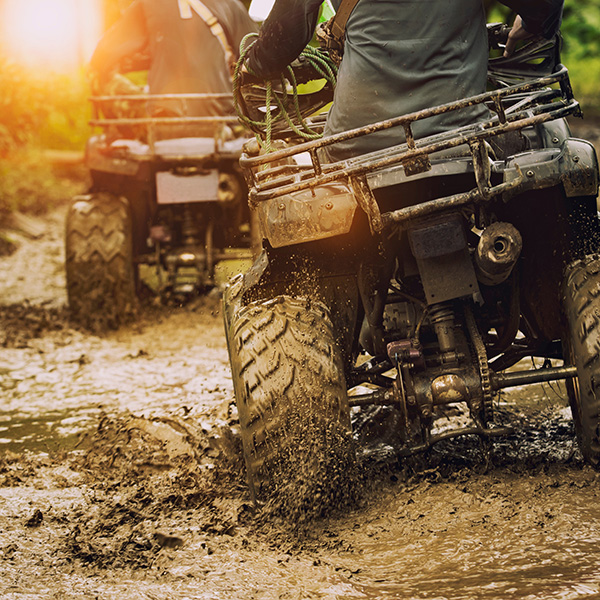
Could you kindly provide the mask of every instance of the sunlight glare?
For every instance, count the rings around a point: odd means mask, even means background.
[[[0,21],[2,45],[5,52],[18,62],[31,67],[45,67],[57,72],[83,65],[89,58],[100,35],[100,12],[97,0],[5,0],[0,6]]]

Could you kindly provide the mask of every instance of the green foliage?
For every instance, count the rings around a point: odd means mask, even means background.
[[[489,0],[483,3],[486,6],[487,22],[501,22],[511,24],[514,19],[514,13],[507,7],[494,0]]]
[[[0,223],[6,214],[14,210],[39,213],[69,198],[75,188],[80,192],[82,184],[81,175],[73,179],[60,177],[44,158],[42,149],[75,150],[82,151],[90,131],[88,124],[90,114],[86,81],[82,75],[45,77],[28,71],[4,57],[0,56]]]
[[[0,57],[0,155],[4,155],[15,147],[32,142],[47,116],[48,108],[46,103],[47,91],[37,82],[32,81],[25,76],[23,71],[20,67],[6,59]]]
[[[89,88],[86,80],[82,73],[58,76],[46,84],[52,89],[50,96],[50,106],[46,120],[40,129],[39,136],[39,143],[43,148],[64,149],[83,149],[86,141],[90,134],[90,129],[88,123],[91,117],[91,105],[88,100]]]
[[[569,68],[569,73],[575,97],[581,104],[585,118],[592,118],[596,120],[600,118],[600,57],[594,57],[580,60],[566,59],[562,58]]]
[[[27,146],[61,149],[82,149],[89,132],[90,105],[87,101],[88,89],[83,74],[67,75],[46,77],[42,74],[31,72],[4,57],[0,56],[0,156],[5,156],[16,148]]]
[[[564,54],[571,59],[576,60],[597,58],[600,54],[600,6],[597,0],[578,0],[578,3],[569,3],[564,10],[563,23],[561,29],[564,40]]]
[[[8,156],[0,158],[0,224],[10,212],[17,210],[24,212],[36,214],[42,214],[68,200],[75,194],[83,191],[85,182],[82,178],[61,177],[57,173],[44,158],[41,150],[27,149],[20,148],[14,151]]]

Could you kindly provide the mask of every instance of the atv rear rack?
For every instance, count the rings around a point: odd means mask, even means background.
[[[573,96],[566,67],[560,65],[555,73],[519,84],[498,89],[458,101],[426,109],[320,139],[292,146],[264,155],[250,155],[247,151],[241,154],[240,164],[244,170],[250,189],[250,201],[253,206],[282,196],[316,188],[325,184],[340,183],[350,188],[364,211],[368,214],[372,231],[381,231],[386,224],[397,223],[442,208],[441,201],[448,208],[489,199],[505,192],[517,189],[524,181],[518,165],[513,166],[519,175],[493,187],[490,181],[490,160],[487,141],[502,134],[518,131],[570,115],[581,116],[579,104]],[[455,148],[469,146],[465,153],[471,157],[477,185],[472,191],[381,215],[372,192],[374,188],[384,186],[376,181],[383,171],[400,171],[403,179],[427,173],[435,162],[444,158],[437,153]],[[364,136],[395,127],[403,127],[406,143],[338,162],[325,162],[323,150],[340,142]],[[489,119],[448,132],[415,140],[412,130],[413,123],[438,115],[465,109],[477,105],[485,105],[495,114]]]
[[[178,125],[183,126],[201,125],[213,126],[215,138],[219,136],[224,126],[240,126],[239,120],[235,115],[229,116],[212,115],[208,116],[188,116],[188,101],[227,100],[233,104],[233,93],[190,93],[188,94],[127,94],[92,96],[90,100],[93,106],[95,118],[89,121],[91,127],[100,127],[105,130],[121,127],[139,127],[144,133],[151,151],[157,139],[156,132],[157,127]],[[177,105],[179,116],[152,116],[153,104],[158,101],[172,101],[174,106]],[[101,116],[106,109],[110,109],[116,112],[131,113],[131,116],[121,117],[105,117]],[[134,114],[140,112],[142,116]]]

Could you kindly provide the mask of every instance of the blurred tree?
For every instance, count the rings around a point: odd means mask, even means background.
[[[589,58],[597,59],[600,55],[600,2],[596,0],[579,0],[575,2],[570,2],[565,4],[561,30],[564,40],[564,53],[576,59]],[[511,23],[514,17],[512,11],[495,0],[483,0],[488,17],[488,21],[500,21]]]
[[[47,89],[37,82],[33,82],[20,67],[8,58],[0,56],[0,157],[5,155],[17,146],[26,144],[33,139],[48,116]]]
[[[565,50],[577,59],[588,58],[598,58],[600,54],[600,3],[596,0],[579,0],[565,5],[562,28],[561,29],[565,43]]]

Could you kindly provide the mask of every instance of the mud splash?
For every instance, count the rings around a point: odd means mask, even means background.
[[[278,513],[277,518],[252,506],[245,483],[235,418],[223,426],[201,425],[193,416],[148,417],[105,413],[80,439],[75,450],[39,454],[6,452],[0,468],[0,549],[7,569],[0,581],[16,599],[32,588],[39,598],[77,590],[71,597],[84,597],[93,591],[100,597],[239,598],[584,598],[600,593],[595,549],[600,541],[599,475],[583,465],[573,442],[573,431],[565,409],[546,410],[536,418],[505,409],[502,419],[516,427],[517,433],[486,450],[477,440],[468,438],[438,445],[427,455],[399,461],[390,452],[378,453],[375,435],[361,458],[361,475],[356,488],[358,506],[307,523]],[[39,583],[51,573],[55,581],[51,588]]]
[[[230,510],[221,510],[225,500],[235,497],[235,491],[242,486],[238,441],[229,428],[219,428],[210,432],[199,430],[194,420],[171,419],[116,418],[104,416],[94,434],[84,442],[88,449],[76,467],[85,473],[88,502],[99,509],[92,514],[85,510],[66,537],[64,548],[69,559],[103,569],[121,568],[142,569],[151,567],[162,548],[178,549],[184,545],[184,537],[158,524],[163,518],[175,519],[195,512],[202,530],[217,534],[232,533],[238,521],[242,502],[238,506],[231,500]]]
[[[353,414],[361,451],[351,506],[338,506],[324,516],[301,520],[283,510],[275,516],[251,504],[242,463],[237,418],[218,301],[207,300],[185,307],[148,307],[137,324],[98,337],[70,327],[64,312],[64,297],[56,285],[62,269],[60,219],[50,220],[45,238],[26,241],[16,253],[0,262],[0,458],[0,595],[4,598],[199,599],[433,599],[526,598],[530,600],[600,598],[600,575],[596,564],[600,542],[599,476],[581,462],[563,389],[543,385],[504,393],[496,407],[498,422],[513,427],[515,433],[487,448],[471,437],[444,442],[422,456],[402,460],[397,457],[389,414]],[[53,277],[28,279],[31,263]]]

